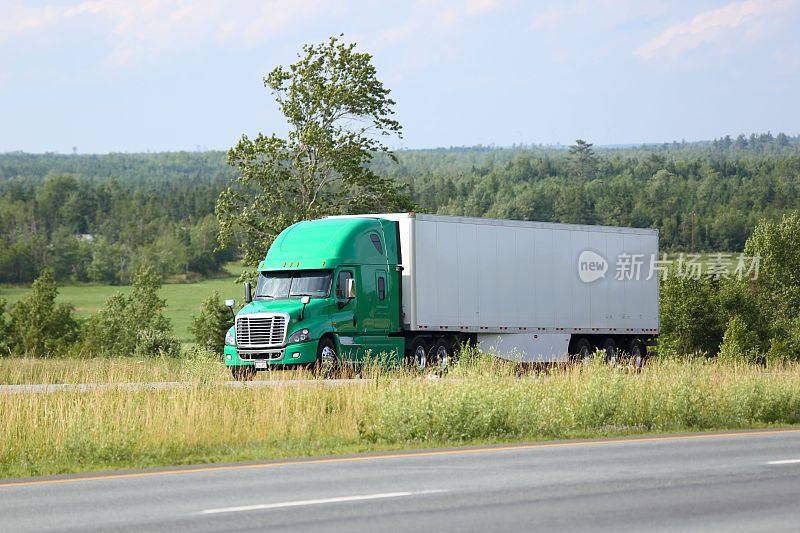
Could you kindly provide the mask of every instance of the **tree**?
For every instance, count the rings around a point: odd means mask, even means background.
[[[111,284],[118,284],[124,276],[127,259],[125,252],[122,245],[108,242],[106,239],[101,237],[92,245],[92,258],[88,268],[88,276],[93,281]]]
[[[581,180],[587,180],[593,178],[597,163],[597,158],[592,148],[593,144],[585,141],[581,139],[577,139],[575,144],[570,146],[569,153],[572,159],[572,166],[574,174]]]
[[[187,249],[189,270],[204,275],[219,271],[225,262],[235,259],[232,253],[232,247],[220,247],[218,241],[219,225],[216,218],[212,215],[207,215],[194,225],[188,228],[188,236],[189,244]]]
[[[157,295],[161,285],[160,278],[153,268],[147,267],[138,271],[133,280],[133,289],[130,294],[118,293],[109,298],[104,309],[90,317],[86,325],[86,347],[89,352],[101,355],[178,355],[179,343],[173,338],[170,321],[162,314],[167,302]]]
[[[7,301],[0,297],[0,357],[10,355],[13,347],[13,333],[11,317],[6,313],[7,305]]]
[[[760,348],[758,335],[738,316],[735,316],[728,321],[719,350],[720,357],[754,363],[760,360]]]
[[[233,317],[230,309],[220,302],[219,294],[216,290],[212,295],[203,302],[200,313],[192,318],[192,322],[190,329],[197,344],[219,354],[223,353],[225,336],[230,327],[233,326]]]
[[[78,340],[79,325],[74,316],[72,307],[56,303],[58,291],[52,271],[46,268],[34,282],[31,291],[11,309],[11,332],[16,351],[21,354],[32,356],[47,356],[56,355]]]
[[[698,279],[686,276],[681,276],[672,269],[660,285],[660,325],[659,346],[669,352],[677,354],[690,354],[700,352],[710,356],[716,354],[724,333],[722,319],[717,302],[717,286],[714,281],[705,276]]]
[[[786,215],[778,222],[764,221],[757,226],[745,245],[745,255],[757,257],[760,259],[758,278],[749,282],[750,293],[762,316],[762,322],[769,325],[770,344],[774,346],[792,347],[791,353],[784,353],[784,357],[794,359],[800,358],[800,340],[797,336],[800,313],[800,275],[797,266],[800,261],[800,211],[794,211]]]
[[[389,91],[377,77],[371,54],[357,52],[354,44],[346,44],[332,36],[327,42],[304,46],[298,61],[287,68],[278,65],[264,80],[265,86],[271,90],[291,129],[286,138],[259,133],[253,140],[245,135],[228,153],[228,163],[236,168],[239,174],[217,200],[216,210],[220,225],[220,242],[224,245],[240,229],[245,263],[253,267],[263,258],[269,246],[280,231],[297,221],[326,215],[410,209],[410,203],[400,185],[393,180],[379,176],[367,166],[376,153],[387,153],[394,161],[394,156],[382,140],[383,136],[401,135],[401,125],[393,118],[395,102],[388,97]]]

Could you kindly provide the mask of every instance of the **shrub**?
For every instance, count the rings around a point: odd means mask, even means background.
[[[12,337],[11,317],[6,312],[7,303],[5,299],[0,298],[0,357],[10,355],[13,346]]]
[[[170,332],[151,328],[147,328],[138,331],[135,348],[133,354],[138,357],[160,356],[173,357],[177,357],[180,353],[181,344]]]
[[[758,334],[750,329],[742,318],[735,316],[729,320],[723,337],[723,341],[720,346],[719,355],[726,358],[754,363],[761,359],[759,355],[761,350]]]
[[[152,268],[144,267],[133,278],[133,289],[130,294],[118,293],[109,298],[104,309],[89,318],[86,327],[86,347],[89,352],[101,355],[157,355],[162,354],[177,355],[178,350],[174,348],[179,342],[173,337],[169,320],[162,314],[167,302],[157,295],[161,285],[159,277]]]
[[[779,362],[796,361],[800,360],[800,317],[797,317],[792,320],[783,323],[780,328],[774,328],[773,336],[769,340],[769,348],[765,355],[767,362]]]
[[[774,320],[782,321],[792,319],[800,314],[800,271],[797,267],[800,262],[800,243],[797,238],[800,233],[800,210],[786,215],[777,223],[766,221],[759,224],[746,242],[745,251],[747,255],[760,257],[760,263],[758,277],[753,283],[756,289],[754,293],[760,302],[763,311]]]
[[[79,336],[79,325],[75,317],[71,306],[56,303],[58,289],[51,269],[45,269],[33,283],[32,290],[10,310],[10,341],[14,346],[14,351],[22,355],[37,356],[50,356],[62,353],[64,349],[76,342]]]
[[[703,352],[709,355],[716,354],[723,335],[723,325],[717,299],[717,284],[706,276],[698,279],[676,275],[674,271],[670,273],[660,284],[660,330],[659,345],[668,352],[683,354]]]
[[[190,330],[197,345],[220,354],[224,352],[224,339],[228,330],[233,324],[233,317],[230,309],[220,302],[219,294],[216,290],[212,295],[203,302],[200,313],[193,317]]]

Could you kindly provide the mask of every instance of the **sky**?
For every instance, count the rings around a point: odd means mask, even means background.
[[[397,119],[404,125],[403,138],[390,140],[391,148],[425,148],[474,145],[569,144],[579,137],[599,145],[701,140],[753,132],[800,134],[800,0],[683,1],[613,0],[547,2],[514,0],[392,1],[298,0],[104,0],[23,2],[0,0],[0,151],[87,153],[228,149],[243,134],[285,134],[287,128],[270,93],[263,86],[263,77],[275,66],[293,63],[303,43],[317,43],[339,34],[373,56],[379,75],[396,102]]]

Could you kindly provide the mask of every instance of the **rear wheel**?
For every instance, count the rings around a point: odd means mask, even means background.
[[[618,350],[616,344],[614,340],[610,338],[607,338],[604,344],[605,361],[608,365],[615,366],[618,361]]]
[[[329,337],[324,337],[319,342],[317,350],[317,360],[315,366],[315,375],[323,377],[328,377],[332,375],[338,370],[339,362],[335,344]]]
[[[572,360],[577,363],[588,364],[591,362],[592,355],[593,353],[591,345],[587,339],[583,338],[577,340],[573,348]]]
[[[231,373],[235,381],[250,381],[254,379],[256,372],[254,366],[250,365],[243,365],[239,366],[230,366]]]
[[[646,359],[646,350],[642,343],[640,339],[635,339],[631,341],[630,350],[630,358],[631,364],[635,370],[640,370],[644,366]]]
[[[452,362],[453,352],[452,344],[446,338],[441,338],[436,343],[433,352],[433,359],[430,366],[434,366],[437,370],[446,371]]]
[[[408,365],[415,370],[419,372],[422,372],[427,369],[429,362],[428,356],[429,354],[429,347],[427,341],[421,337],[417,337],[412,340],[410,353],[408,357]]]

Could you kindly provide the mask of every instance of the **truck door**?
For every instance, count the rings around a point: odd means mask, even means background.
[[[367,356],[371,358],[382,357],[391,352],[399,352],[396,342],[388,337],[389,326],[390,304],[395,300],[391,299],[387,267],[380,265],[362,265],[361,270],[361,286],[359,290],[359,300],[356,313],[358,317],[358,335],[355,339],[361,350],[359,356],[363,358]]]
[[[360,356],[361,347],[357,339],[359,331],[359,319],[357,315],[357,308],[362,297],[362,288],[358,278],[358,267],[346,266],[337,270],[335,281],[335,303],[332,312],[332,322],[339,336],[341,361],[357,361]],[[356,279],[356,298],[349,301],[346,296],[347,279]]]
[[[359,330],[363,336],[384,335],[388,332],[389,324],[389,295],[388,274],[386,266],[362,266],[364,282],[363,300],[359,303],[357,312],[361,321],[361,326]]]

